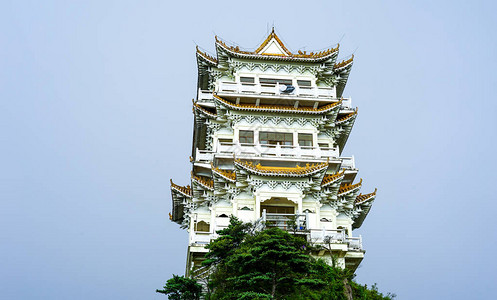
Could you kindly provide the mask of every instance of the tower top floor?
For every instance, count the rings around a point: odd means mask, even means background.
[[[297,95],[315,95],[321,97],[341,98],[344,89],[353,63],[353,55],[349,58],[338,62],[339,44],[334,47],[325,50],[309,52],[303,51],[291,52],[283,43],[273,29],[260,46],[253,51],[241,50],[239,46],[230,45],[217,36],[215,38],[216,55],[211,55],[197,47],[198,79],[198,89],[203,90],[214,90],[218,92],[224,90],[239,90],[232,83],[259,86],[278,84],[291,85],[297,88]],[[227,86],[219,84],[220,81],[232,84]],[[256,88],[251,92],[257,92]]]

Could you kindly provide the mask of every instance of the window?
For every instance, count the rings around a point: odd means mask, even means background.
[[[265,144],[274,145],[278,144],[283,145],[293,145],[293,134],[291,133],[266,132],[260,132],[259,135],[259,140],[260,144]]]
[[[217,140],[221,143],[231,143],[234,141],[231,139],[224,139],[220,138]]]
[[[195,231],[204,232],[210,232],[210,227],[209,223],[205,222],[206,221],[201,221],[195,224]]]
[[[249,84],[253,84],[255,82],[253,77],[240,77],[240,82],[243,84],[247,83]]]
[[[241,130],[239,132],[239,142],[243,144],[253,144],[254,142],[254,133],[253,131]]]
[[[293,207],[281,206],[277,206],[261,205],[261,211],[262,213],[265,209],[266,211],[266,213],[277,214],[294,214],[295,212],[295,208]]]
[[[292,85],[292,80],[286,79],[281,79],[263,78],[259,78],[259,80],[260,84],[271,85],[276,85],[276,83],[287,85]]]
[[[311,81],[305,80],[297,80],[297,82],[298,86],[303,87],[311,87]]]
[[[313,146],[313,139],[312,134],[308,134],[300,133],[298,135],[298,140],[299,146]]]
[[[318,143],[319,147],[322,148],[328,148],[329,146],[329,144],[327,143]]]

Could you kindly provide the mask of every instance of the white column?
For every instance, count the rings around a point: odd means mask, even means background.
[[[260,195],[256,195],[255,212],[256,215],[255,218],[256,219],[260,217],[260,204],[261,202]]]

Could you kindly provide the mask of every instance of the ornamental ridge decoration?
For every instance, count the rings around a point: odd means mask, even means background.
[[[235,158],[234,163],[235,165],[245,170],[253,173],[258,175],[267,176],[272,176],[305,177],[310,176],[325,170],[328,168],[328,162],[313,164],[312,165],[308,164],[304,167],[297,166],[295,167],[273,167],[263,166],[259,164],[255,165],[251,162],[245,162]]]
[[[305,51],[300,51],[296,54],[289,51],[276,34],[273,29],[270,34],[262,44],[254,51],[246,51],[242,50],[237,46],[230,46],[216,36],[215,35],[216,45],[230,53],[242,57],[256,57],[264,59],[281,59],[286,60],[309,61],[320,61],[325,60],[332,57],[338,53],[339,48],[339,44],[334,48],[329,49],[317,52],[312,52],[308,53]],[[266,53],[260,53],[264,48],[272,39],[275,39],[279,45],[283,50],[286,54]]]
[[[283,113],[315,114],[323,114],[328,113],[342,106],[343,98],[338,101],[318,108],[310,107],[300,107],[296,108],[292,106],[272,105],[261,105],[243,104],[239,104],[233,103],[220,97],[215,93],[213,93],[213,97],[215,101],[222,105],[226,107],[234,110],[245,111],[253,111]]]

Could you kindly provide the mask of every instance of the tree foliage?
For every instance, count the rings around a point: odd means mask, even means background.
[[[186,278],[183,276],[173,275],[173,278],[169,279],[166,283],[163,290],[156,290],[156,292],[168,295],[168,299],[177,300],[196,300],[200,299],[201,294],[202,290],[202,286],[196,282],[196,280],[190,278]]]
[[[271,228],[257,232],[253,232],[253,226],[242,222],[232,216],[229,227],[217,232],[220,236],[206,247],[209,251],[204,262],[205,266],[210,266],[212,271],[208,279],[208,293],[204,295],[206,299],[215,300],[248,299],[252,300],[275,299],[326,299],[347,300],[354,299],[377,300],[393,299],[395,295],[389,294],[385,296],[379,292],[375,285],[370,289],[353,281],[354,274],[350,271],[330,266],[322,260],[313,258],[310,254],[314,248],[306,242],[305,237],[289,233],[277,228]],[[176,284],[191,284],[191,282],[179,281],[181,277],[175,276],[167,282],[165,289],[174,278],[175,285],[171,284],[175,291],[181,290]],[[179,295],[170,293],[169,299],[198,299],[196,298],[171,298]]]
[[[213,292],[213,299],[239,299],[241,293],[247,296],[254,295],[261,299],[287,298],[303,287],[315,288],[324,286],[324,282],[315,276],[310,276],[312,271],[314,262],[307,252],[308,245],[303,238],[296,237],[278,228],[271,228],[252,235],[248,235],[240,245],[232,254],[218,264],[210,282]]]

